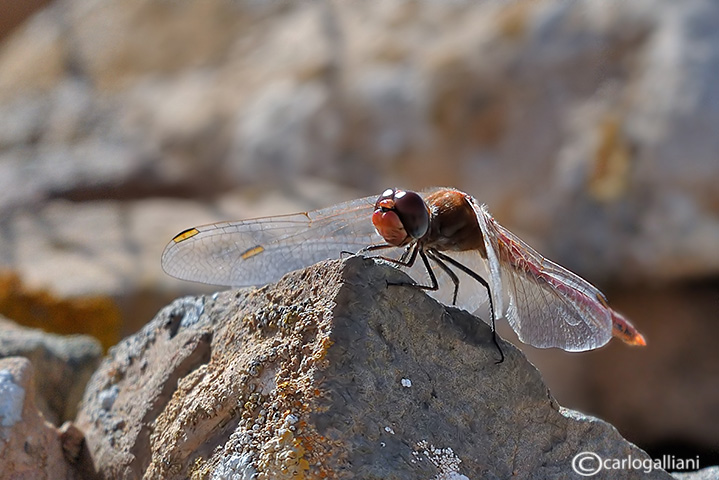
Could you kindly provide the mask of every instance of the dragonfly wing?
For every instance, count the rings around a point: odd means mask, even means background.
[[[495,315],[499,318],[503,316],[505,312],[505,303],[504,299],[505,291],[503,281],[502,268],[493,237],[487,233],[491,231],[491,223],[493,220],[487,211],[485,206],[481,204],[471,196],[467,195],[467,198],[475,212],[482,235],[487,257],[486,262],[489,273],[488,281],[491,290],[490,294],[492,298]]]
[[[483,206],[472,199],[487,249],[492,281],[490,284],[495,291],[498,286],[504,289],[508,298],[505,310],[497,310],[498,315],[504,314],[521,341],[540,348],[557,347],[569,351],[582,351],[597,348],[607,343],[612,338],[612,316],[601,292],[585,280],[542,256],[519,238],[497,223]],[[493,291],[493,299],[502,294]]]
[[[574,295],[559,293],[551,286],[531,275],[504,270],[504,281],[509,291],[509,301],[506,314],[508,321],[517,334],[520,340],[539,348],[557,347],[569,351],[583,351],[597,348],[607,343],[612,338],[612,325],[610,312],[595,302],[578,302]]]
[[[355,252],[366,246],[383,242],[370,221],[376,196],[372,196],[309,212],[234,222],[225,222],[192,228],[177,235],[166,247],[162,256],[162,267],[169,275],[182,279],[223,286],[238,286],[261,285],[277,280],[286,273],[312,264],[325,259],[340,258],[342,251]]]

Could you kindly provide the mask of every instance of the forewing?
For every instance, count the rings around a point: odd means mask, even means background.
[[[516,236],[500,225],[491,217],[485,208],[473,200],[489,257],[490,271],[493,265],[497,275],[492,271],[490,284],[493,289],[504,289],[507,299],[506,311],[497,311],[498,316],[504,314],[521,341],[540,348],[557,347],[569,351],[582,351],[597,348],[607,343],[612,337],[611,311],[599,300],[604,298],[600,291],[582,278],[545,258]],[[498,297],[497,292],[493,292],[493,298]]]
[[[223,286],[238,286],[261,285],[277,280],[286,273],[312,264],[325,259],[340,258],[343,251],[356,252],[366,246],[383,242],[370,221],[375,197],[372,196],[305,213],[268,217],[236,222],[226,222],[196,227],[177,235],[166,247],[162,256],[162,268],[170,275],[181,279]]]

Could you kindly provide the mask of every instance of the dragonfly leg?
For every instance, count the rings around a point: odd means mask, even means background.
[[[452,281],[454,285],[453,297],[452,306],[456,305],[457,298],[458,294],[459,283],[459,279],[455,273],[451,269],[451,268],[438,258],[432,250],[427,251],[427,256],[431,259],[449,276]]]
[[[452,265],[462,271],[481,284],[486,288],[488,296],[491,316],[491,325],[493,336],[493,342],[497,348],[500,354],[500,360],[496,362],[498,364],[504,362],[504,354],[498,342],[497,338],[495,320],[495,314],[490,287],[487,281],[478,274],[466,266],[449,256],[435,250],[431,250],[432,257],[436,262],[438,258]]]
[[[408,246],[408,247],[399,259],[378,255],[371,258],[377,258],[402,267],[412,267],[420,250],[416,242]],[[371,251],[396,247],[395,245],[387,244],[377,244],[365,247],[356,253],[358,254]],[[416,283],[407,282],[399,283],[392,283],[388,282],[387,285],[408,285],[417,286]],[[423,288],[422,286],[418,286],[418,288]]]
[[[424,251],[420,248],[418,244],[414,243],[408,247],[399,259],[381,256],[373,257],[384,260],[399,266],[408,268],[413,266],[418,254],[421,257],[426,268],[431,281],[431,285],[424,285],[413,282],[387,282],[387,286],[411,286],[419,289],[435,291],[439,288],[436,277],[429,263]]]
[[[424,285],[413,282],[388,282],[388,285],[401,286],[411,286],[418,289],[436,291],[439,287],[436,277],[432,269],[424,250],[416,244],[412,247],[410,257],[406,262],[402,262],[401,260],[387,259],[396,264],[406,267],[411,267],[414,263],[418,254],[422,259],[430,279],[431,283],[430,285]]]
[[[372,257],[381,259],[393,264],[403,267],[412,267],[415,261],[417,256],[418,250],[417,244],[412,244],[408,249],[399,259],[389,257],[381,256]],[[409,254],[409,259],[406,259],[408,252]],[[392,245],[388,245],[388,247],[393,247]],[[379,245],[378,248],[373,249],[375,250],[379,249]]]
[[[408,245],[402,255],[399,257],[400,262],[405,262],[406,264],[408,256],[412,253],[413,247],[415,245]]]
[[[384,243],[382,244],[375,244],[364,247],[356,252],[346,251],[348,250],[342,250],[340,253],[340,259],[342,255],[357,255],[368,252],[395,247],[395,246],[388,243]],[[379,258],[384,258],[383,256]]]

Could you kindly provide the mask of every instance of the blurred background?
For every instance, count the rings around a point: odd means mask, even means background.
[[[158,259],[172,235],[195,224],[299,211],[380,192],[390,185],[418,189],[440,184],[458,187],[488,204],[494,217],[541,252],[598,285],[646,336],[649,346],[636,350],[616,341],[598,351],[580,354],[525,349],[562,405],[604,418],[653,456],[700,457],[701,467],[719,463],[719,28],[719,3],[709,0],[413,2],[156,1],[0,0],[0,314],[21,323],[61,333],[82,332],[97,336],[107,348],[148,322],[160,307],[181,294],[210,292],[214,288],[176,281],[163,274]]]

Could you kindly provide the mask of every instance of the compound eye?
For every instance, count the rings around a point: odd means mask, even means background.
[[[388,188],[379,196],[375,204],[375,210],[380,210],[384,211],[393,210],[395,205],[394,199],[396,191],[396,189],[392,188]]]
[[[429,227],[429,211],[423,199],[415,192],[399,190],[394,190],[394,207],[406,231],[412,238],[419,239],[425,235]]]

